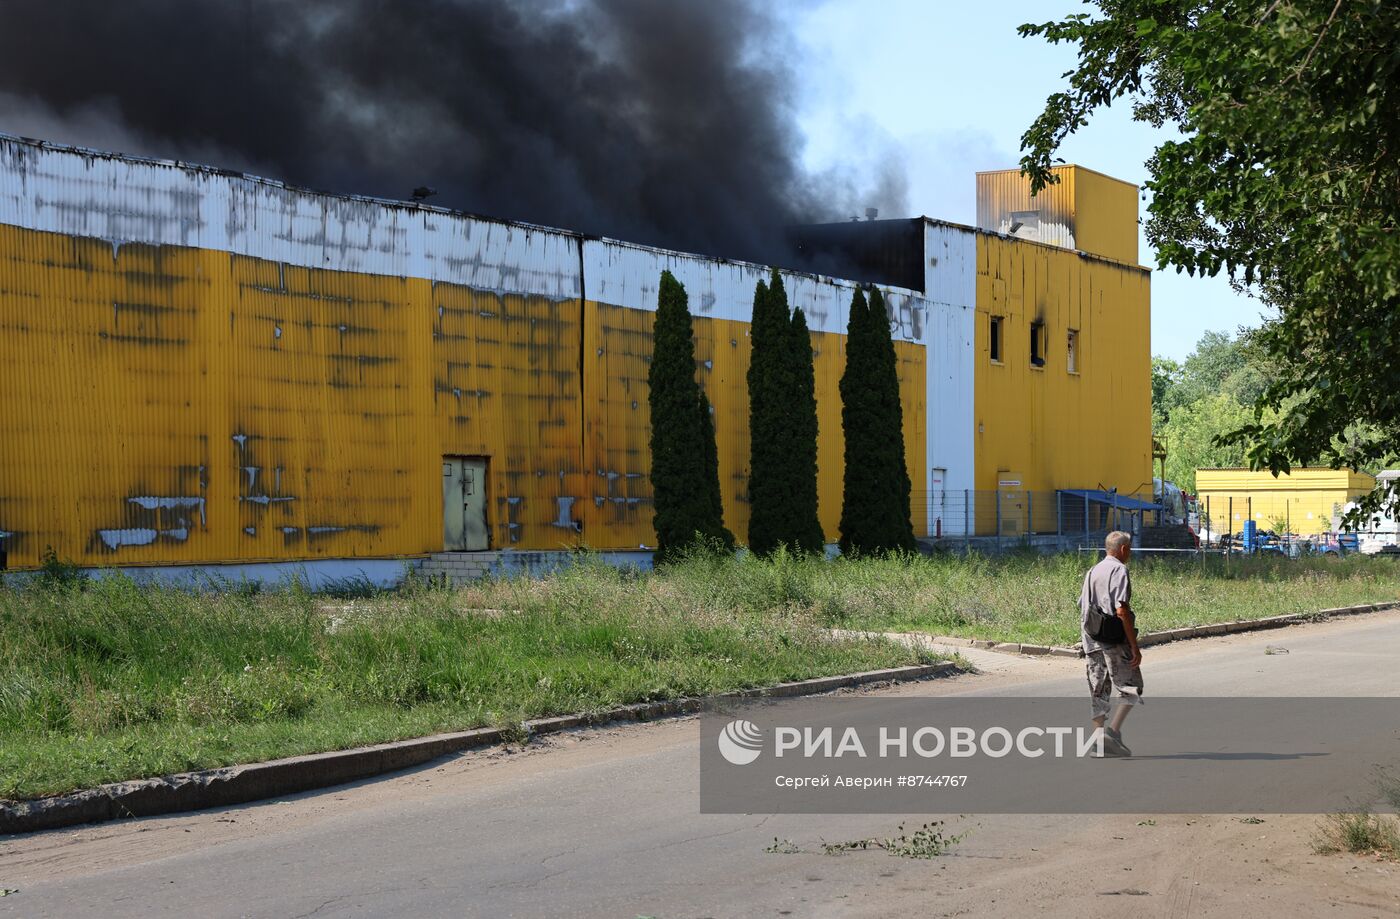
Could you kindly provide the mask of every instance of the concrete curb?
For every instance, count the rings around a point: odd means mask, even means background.
[[[931,636],[928,641],[932,644],[972,647],[1003,653],[1036,656],[1082,657],[1078,646],[1068,647],[1050,646],[1026,643],[1012,643],[948,636]]]
[[[1143,634],[1139,639],[1140,647],[1148,647],[1181,640],[1279,628],[1291,625],[1400,608],[1398,603],[1377,603],[1321,610],[1316,612],[1275,616],[1252,620],[1245,620],[1174,629]],[[1011,643],[947,636],[930,636],[928,640],[933,644],[972,647],[1002,653],[1028,655],[1044,655],[1083,658],[1083,653],[1078,643],[1072,646],[1057,647],[1020,643]]]
[[[1252,620],[1245,620],[1168,630],[1143,635],[1139,640],[1139,646],[1148,647],[1180,640],[1279,628],[1291,625],[1395,609],[1400,605],[1395,603],[1379,603],[1329,609],[1308,613],[1283,615]]]
[[[482,728],[344,750],[105,785],[61,796],[0,804],[0,836],[130,817],[141,817],[236,805],[346,783],[412,767],[453,753],[496,744],[521,736],[518,732],[495,728]],[[960,673],[956,664],[946,662],[818,678],[716,695],[627,705],[598,712],[537,719],[522,724],[524,735],[535,736],[615,721],[645,721],[748,700],[802,696],[878,682],[903,682]]]

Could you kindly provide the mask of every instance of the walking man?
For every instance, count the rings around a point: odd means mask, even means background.
[[[1140,669],[1142,657],[1131,607],[1131,583],[1128,567],[1131,550],[1131,534],[1115,530],[1106,537],[1104,558],[1086,574],[1080,598],[1082,648],[1085,654],[1093,722],[1103,735],[1103,756],[1131,757],[1131,750],[1123,743],[1121,728],[1132,706],[1141,702],[1144,684]]]

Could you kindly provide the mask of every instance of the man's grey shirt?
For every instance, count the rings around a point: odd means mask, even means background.
[[[1089,610],[1096,606],[1104,615],[1114,616],[1119,606],[1129,605],[1131,598],[1131,581],[1127,566],[1113,556],[1107,556],[1086,573],[1079,601],[1081,616],[1081,636],[1082,646],[1086,654],[1093,651],[1118,646],[1101,643],[1090,637],[1085,629]]]

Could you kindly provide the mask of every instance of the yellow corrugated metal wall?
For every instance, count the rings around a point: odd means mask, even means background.
[[[11,566],[36,565],[47,546],[78,563],[95,564],[398,554],[440,532],[440,498],[408,486],[436,469],[428,387],[426,282],[306,269],[191,248],[127,245],[0,226],[0,255],[7,279],[0,293],[0,366],[5,366],[6,392],[0,426],[6,481],[0,484]]]
[[[1288,530],[1294,534],[1311,535],[1332,531],[1332,516],[1357,495],[1343,490],[1317,490],[1313,491],[1225,491],[1198,492],[1200,512],[1208,527],[1219,532],[1240,532],[1244,521],[1253,518],[1260,529]]]
[[[579,451],[585,404],[581,399],[579,346],[582,317],[579,301],[494,294],[452,284],[432,284],[432,378],[430,386],[436,418],[436,435],[427,451],[435,469],[440,455],[486,456],[489,498],[487,521],[493,548],[554,549],[578,545],[578,532],[567,522],[583,520],[579,500],[589,481]],[[440,480],[433,475],[420,479],[415,487],[435,503],[437,526],[433,540],[401,551],[406,553],[442,550]],[[575,498],[572,506],[560,507],[559,498]]]
[[[0,225],[0,365],[6,368],[6,396],[0,412],[0,498],[11,568],[37,565],[46,546],[80,565],[155,564],[414,555],[442,549],[441,456],[488,457],[489,523],[495,548],[544,549],[583,544],[605,549],[652,545],[646,373],[653,313],[602,304],[492,293],[429,280],[311,269],[190,247],[127,245]],[[741,538],[747,528],[747,323],[696,317],[699,374],[714,404],[727,523]],[[820,425],[820,515],[828,537],[836,537],[841,495],[840,378],[844,335],[813,333]],[[924,467],[924,347],[898,342],[909,468]]]
[[[1124,492],[1150,491],[1150,297],[1148,272],[1046,245],[1033,245],[980,234],[977,240],[977,313],[974,383],[976,398],[976,488],[996,490],[999,470],[1022,473],[1024,488],[1038,491],[1071,488],[1115,487]],[[1030,362],[1031,323],[1044,322],[1045,366],[1036,369]],[[1002,362],[994,363],[989,356],[990,318],[1002,318]],[[1068,331],[1077,331],[1077,373],[1067,367]],[[1053,507],[1037,508],[1038,526],[1053,528]]]
[[[1074,174],[1074,219],[1076,248],[1132,265],[1138,264],[1138,188],[1134,185],[1079,166],[1065,167]]]
[[[1057,166],[1053,171],[1060,181],[1045,187],[1037,196],[1031,196],[1028,181],[1016,170],[999,170],[976,173],[977,227],[997,233],[1010,233],[1012,212],[1038,211],[1037,225],[1025,226],[1011,235],[1074,249],[1075,169]]]

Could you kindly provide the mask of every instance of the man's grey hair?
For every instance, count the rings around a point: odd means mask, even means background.
[[[1105,540],[1105,547],[1108,553],[1112,554],[1118,551],[1120,547],[1127,545],[1131,545],[1132,539],[1131,534],[1123,531],[1112,531],[1107,536]]]

